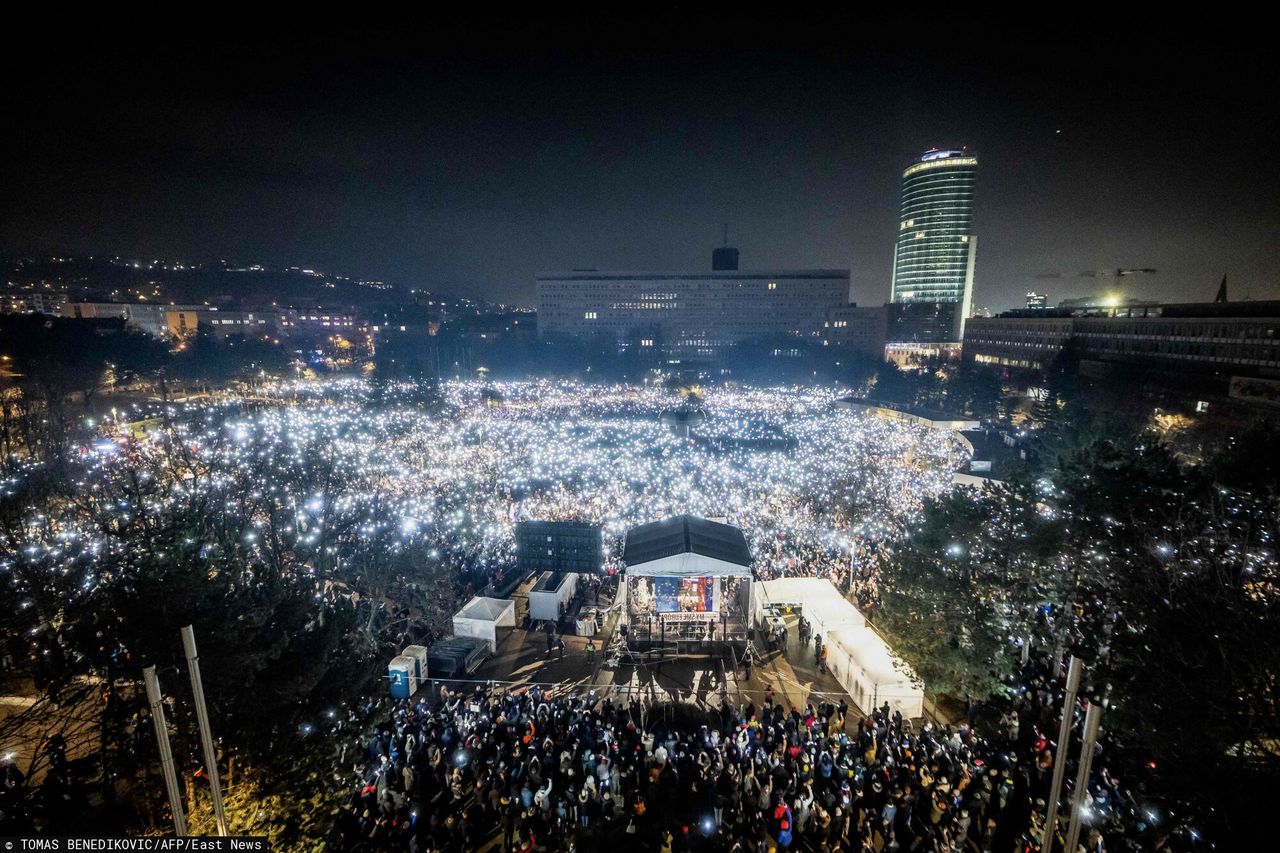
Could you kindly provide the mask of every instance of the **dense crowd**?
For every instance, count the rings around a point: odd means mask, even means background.
[[[690,433],[671,429],[662,416],[682,403],[658,387],[590,386],[567,382],[445,383],[436,407],[416,404],[417,386],[378,388],[360,379],[277,386],[153,419],[134,429],[111,420],[98,439],[82,447],[74,475],[88,493],[121,497],[87,517],[75,503],[34,509],[7,550],[54,572],[81,577],[86,593],[98,583],[100,567],[129,546],[101,529],[193,499],[196,490],[222,502],[223,524],[241,526],[249,559],[274,535],[274,548],[294,548],[304,559],[333,545],[334,531],[356,529],[360,539],[381,541],[387,549],[418,548],[478,590],[515,561],[514,524],[527,519],[592,521],[603,525],[609,569],[617,569],[624,532],[631,526],[682,513],[724,518],[747,534],[760,578],[792,574],[825,575],[866,603],[875,601],[875,576],[884,544],[919,516],[923,499],[947,490],[964,451],[949,433],[841,409],[836,390],[719,388],[706,391],[701,423]],[[139,502],[130,494],[136,483],[159,483]],[[193,542],[200,555],[218,543]]]
[[[723,519],[744,529],[760,576],[826,574],[852,590],[873,583],[877,545],[918,519],[923,499],[946,491],[964,451],[950,434],[868,416],[840,406],[836,388],[712,388],[695,404],[661,388],[554,382],[399,383],[337,378],[316,383],[280,383],[188,403],[140,404],[106,418],[90,419],[58,469],[20,460],[0,483],[8,511],[0,527],[0,575],[14,604],[0,640],[16,666],[28,663],[40,688],[55,700],[73,672],[119,666],[153,639],[132,628],[103,643],[87,615],[82,643],[67,630],[62,614],[85,615],[134,599],[142,576],[164,577],[169,562],[188,568],[204,564],[229,595],[247,590],[266,601],[266,581],[275,578],[337,611],[411,601],[421,606],[414,627],[424,636],[448,623],[452,600],[434,611],[413,588],[415,575],[449,581],[463,595],[485,589],[515,565],[515,524],[526,519],[581,520],[602,525],[607,570],[617,571],[626,529],[682,512]],[[668,414],[697,408],[696,428],[677,430]],[[368,624],[396,622],[374,613]],[[73,488],[49,489],[54,479]]]
[[[367,760],[356,765],[350,807],[339,821],[335,843],[348,850],[471,851],[671,850],[676,851],[922,851],[928,853],[1035,851],[1041,836],[1055,759],[1049,732],[1056,734],[1061,704],[1061,684],[1050,678],[1048,656],[1034,655],[1022,671],[1011,702],[971,703],[968,721],[957,726],[914,725],[885,706],[862,718],[846,705],[824,701],[801,708],[782,705],[769,691],[740,706],[724,700],[717,711],[702,715],[690,706],[654,706],[593,695],[560,697],[540,690],[439,692],[402,702],[361,748]],[[1089,822],[1080,840],[1087,851],[1185,849],[1195,838],[1186,826],[1169,832],[1108,772],[1109,747],[1104,739],[1091,776]],[[1077,731],[1084,714],[1083,703],[1076,713]]]
[[[27,562],[48,572],[25,572],[13,587],[18,611],[32,607],[33,589],[46,578],[73,578],[64,605],[120,578],[110,570],[132,540],[102,533],[200,493],[213,499],[219,522],[250,556],[267,551],[266,534],[300,557],[287,563],[291,581],[318,586],[319,559],[376,537],[374,552],[412,546],[450,570],[469,595],[514,563],[513,525],[523,519],[581,519],[603,524],[609,569],[616,569],[626,528],[678,512],[723,518],[743,529],[751,545],[755,576],[824,575],[865,608],[876,603],[878,570],[895,538],[919,518],[922,500],[946,491],[963,452],[950,434],[843,410],[831,389],[720,389],[708,392],[700,425],[684,434],[662,422],[674,399],[657,388],[581,386],[573,383],[445,384],[440,406],[418,406],[356,380],[270,389],[256,402],[234,399],[165,417],[165,428],[104,429],[71,466],[92,513],[71,501],[32,507],[8,531],[0,572]],[[1058,699],[1035,661],[996,728],[982,706],[958,729],[915,728],[882,709],[863,719],[836,704],[784,708],[764,694],[698,722],[690,709],[670,713],[600,698],[488,692],[426,696],[401,706],[367,745],[351,809],[340,823],[341,844],[347,848],[431,850],[562,850],[634,845],[644,849],[760,850],[772,846],[813,850],[1014,850],[1037,834],[1053,760],[1049,745]],[[1105,760],[1096,764],[1091,851],[1136,834],[1138,843],[1156,850],[1159,828],[1169,817],[1135,819],[1148,811],[1111,780]],[[203,558],[228,544],[199,532],[179,545]],[[359,578],[353,573],[317,593],[340,607]],[[0,493],[14,493],[21,476],[0,481]],[[33,631],[11,657],[29,654]]]

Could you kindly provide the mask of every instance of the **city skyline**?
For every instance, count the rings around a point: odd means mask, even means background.
[[[7,19],[0,159],[0,698],[0,834],[13,849],[150,847],[351,853],[848,851],[1201,853],[1274,847],[1266,814],[1280,780],[1280,172],[1272,168],[1277,58],[1265,29],[1224,10],[947,7],[886,10],[654,3],[464,8],[204,6],[180,19],[168,5],[21,8]]]
[[[16,85],[8,98],[19,133],[6,140],[0,252],[11,255],[42,251],[309,266],[508,303],[533,305],[535,271],[549,269],[697,269],[726,222],[744,268],[849,268],[856,302],[874,305],[889,301],[899,184],[903,165],[931,146],[962,145],[980,153],[985,167],[973,230],[983,238],[973,307],[1014,308],[1050,274],[1050,301],[1097,294],[1104,286],[1079,272],[1141,266],[1160,273],[1126,282],[1126,295],[1172,301],[1208,299],[1225,271],[1236,299],[1280,296],[1278,178],[1255,164],[1275,128],[1242,111],[1260,94],[1275,60],[1238,42],[1214,41],[1210,22],[1195,45],[1175,15],[1140,42],[1123,38],[1152,24],[1116,22],[1118,49],[1091,47],[1088,34],[1059,20],[1048,36],[1031,24],[954,18],[964,47],[936,34],[895,50],[893,20],[872,20],[850,30],[842,12],[781,26],[748,13],[719,23],[713,15],[672,9],[599,18],[441,22],[422,44],[377,22],[352,28],[340,52],[315,50],[324,34],[291,23],[286,39],[215,21],[199,46],[168,43],[144,22],[67,28],[67,58],[41,74],[29,73],[39,48],[18,48],[3,61]],[[993,56],[993,47],[1034,42],[1039,49]],[[1168,57],[1174,45],[1189,47],[1175,65]]]

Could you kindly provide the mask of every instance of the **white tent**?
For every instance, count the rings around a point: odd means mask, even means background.
[[[891,708],[900,711],[905,718],[917,718],[923,715],[923,689],[916,682],[913,674],[906,664],[896,657],[878,634],[866,627],[836,629],[826,636],[828,669],[861,709],[870,710],[887,702]]]
[[[765,609],[771,606],[778,607],[802,607],[806,600],[825,594],[829,590],[830,584],[822,579],[811,577],[785,577],[758,583],[754,598],[755,616],[757,623],[763,617]],[[825,583],[826,587],[817,586]]]
[[[853,604],[843,597],[830,581],[823,578],[801,577],[785,577],[759,583],[754,597],[757,623],[763,618],[764,608],[771,604],[783,604],[800,608],[805,619],[813,625],[815,636],[825,637],[827,632],[845,627],[865,627],[865,619]]]
[[[854,605],[841,595],[837,589],[827,581],[830,591],[828,595],[817,597],[808,601],[805,606],[804,613],[805,619],[812,624],[815,636],[823,636],[824,640],[829,633],[847,628],[864,628],[866,624],[865,618]]]
[[[453,617],[454,635],[461,637],[476,637],[487,641],[491,652],[496,652],[499,628],[515,628],[515,604],[510,600],[475,596]]]
[[[813,627],[815,637],[821,637],[827,648],[827,664],[829,669],[860,709],[867,711],[886,702],[909,718],[921,717],[923,712],[923,689],[915,684],[913,674],[876,633],[866,626],[866,620],[828,579],[787,577],[758,583],[755,597],[757,621],[762,620],[764,608],[770,604],[783,604],[799,607],[804,617]]]

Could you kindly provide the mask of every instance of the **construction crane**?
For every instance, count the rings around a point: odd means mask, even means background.
[[[1140,275],[1152,275],[1157,273],[1156,268],[1118,268],[1110,270],[1101,270],[1081,271],[1073,276],[1078,279],[1108,280],[1111,292],[1108,296],[1118,300],[1118,291],[1121,286],[1121,279],[1129,276]],[[1066,274],[1049,272],[1038,274],[1034,277],[1038,280],[1063,280]]]
[[[1094,279],[1105,278],[1111,278],[1113,283],[1118,283],[1120,278],[1140,274],[1154,274],[1158,271],[1153,268],[1120,268],[1112,270],[1103,270],[1083,271],[1076,274],[1076,278],[1090,278]],[[1035,276],[1037,280],[1045,280],[1062,279],[1065,275],[1061,273],[1042,273]]]

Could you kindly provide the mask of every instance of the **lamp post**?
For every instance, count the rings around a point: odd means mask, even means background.
[[[1041,845],[1042,853],[1051,853],[1055,834],[1059,800],[1064,779],[1067,753],[1077,694],[1082,673],[1082,660],[1073,654],[1069,661],[1062,715],[1055,755],[1054,771],[1048,806],[1048,810],[1042,836]]]
[[[1090,800],[1088,788],[1088,782],[1103,709],[1102,703],[1095,698],[1091,698],[1086,718],[1080,758],[1066,844],[1066,852],[1076,851],[1085,810]]]
[[[189,625],[181,629],[181,634],[196,706],[197,716],[207,772],[210,783],[218,835],[225,838],[228,834],[228,829],[221,789],[216,754],[213,743],[203,688],[193,627]]]
[[[162,764],[162,769],[172,813],[176,837],[184,837],[188,835],[181,797],[163,709],[163,701],[158,682],[155,666],[149,666],[143,670],[144,680]]]

